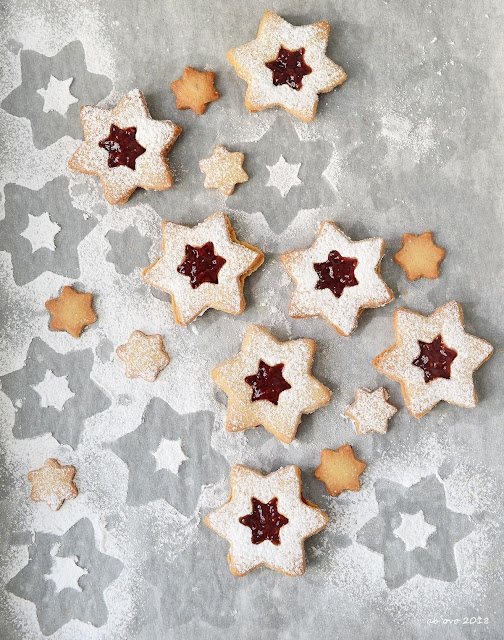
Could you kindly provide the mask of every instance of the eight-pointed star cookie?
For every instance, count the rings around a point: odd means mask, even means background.
[[[310,373],[316,347],[315,341],[310,339],[300,339],[284,342],[277,341],[267,330],[260,326],[252,325],[247,331],[242,344],[242,349],[238,355],[212,369],[212,378],[216,383],[228,396],[228,405],[226,429],[231,432],[241,431],[261,425],[282,441],[288,444],[294,439],[303,414],[313,412],[329,403],[331,392]]]
[[[158,121],[151,118],[144,96],[139,89],[131,90],[113,109],[106,109],[94,106],[83,106],[80,111],[85,141],[75,152],[68,163],[70,168],[82,173],[100,176],[106,200],[112,205],[125,203],[138,186],[148,190],[167,190],[173,186],[173,178],[167,163],[166,156],[183,129],[170,121]]]
[[[240,152],[230,152],[222,145],[217,145],[212,155],[205,159],[201,160],[199,164],[200,168],[206,175],[204,182],[204,188],[215,188],[225,195],[228,196],[232,194],[237,184],[248,181],[248,176],[242,167],[244,159],[244,154]]]
[[[219,212],[210,216],[200,224],[193,228],[166,221],[162,223],[162,248],[163,256],[143,271],[144,280],[149,284],[171,295],[175,319],[178,324],[187,325],[208,308],[212,308],[234,314],[241,314],[245,307],[243,288],[245,278],[258,268],[263,263],[264,255],[260,250],[237,240],[234,231],[226,214]]]
[[[290,576],[298,576],[303,574],[305,570],[304,540],[326,527],[328,520],[327,515],[315,505],[303,498],[300,469],[294,465],[286,466],[266,476],[237,463],[231,470],[231,494],[228,501],[204,518],[205,524],[230,542],[228,560],[231,572],[236,576],[243,576],[258,567],[265,566]]]
[[[305,122],[314,120],[318,101],[318,94],[328,92],[346,80],[346,72],[325,55],[330,31],[330,23],[323,21],[305,26],[293,26],[272,11],[267,11],[262,18],[256,39],[246,44],[228,51],[227,58],[241,78],[245,79],[248,85],[244,102],[251,113],[279,105]]]
[[[366,434],[372,431],[382,434],[386,433],[388,426],[388,421],[394,416],[397,411],[396,407],[387,402],[389,395],[385,388],[381,387],[373,391],[363,388],[355,390],[355,402],[347,408],[345,414],[354,421],[357,434],[361,435]]]
[[[206,110],[208,103],[218,100],[220,96],[214,85],[215,77],[215,73],[207,71],[199,71],[189,66],[183,70],[183,77],[171,83],[171,88],[176,96],[176,107],[181,110],[192,109],[197,115],[202,115]]]
[[[325,483],[328,493],[332,496],[339,496],[344,490],[356,491],[360,491],[360,482],[359,477],[366,468],[366,464],[357,458],[352,448],[349,444],[345,444],[336,450],[324,449],[321,454],[321,462],[314,472],[315,477],[319,480]]]
[[[43,468],[28,472],[28,479],[33,485],[30,498],[36,502],[44,502],[54,511],[58,510],[62,505],[65,500],[69,500],[75,498],[78,493],[76,485],[72,482],[76,472],[75,467],[70,465],[61,466],[56,459],[50,458],[45,461]]]
[[[373,362],[378,371],[393,380],[400,382],[405,403],[411,414],[418,418],[424,415],[442,400],[464,407],[474,407],[477,403],[477,398],[472,377],[473,372],[492,355],[493,348],[488,342],[465,332],[462,309],[458,302],[450,301],[437,309],[432,315],[425,317],[420,314],[404,308],[397,309],[394,314],[395,343],[376,357]]]
[[[141,377],[148,382],[154,382],[158,375],[167,365],[170,359],[164,348],[162,336],[158,334],[152,335],[147,335],[136,329],[130,336],[127,343],[116,348],[116,353],[120,359],[126,363],[126,376],[129,378]]]
[[[59,297],[49,300],[45,303],[45,307],[51,313],[50,329],[57,331],[66,331],[76,338],[80,336],[85,327],[97,321],[97,316],[92,307],[93,296],[89,293],[79,293],[69,286],[65,286],[62,291]]]
[[[321,226],[314,244],[306,250],[285,251],[281,256],[282,263],[295,282],[295,289],[289,307],[289,314],[295,318],[320,316],[327,320],[341,335],[348,336],[355,330],[359,316],[363,309],[382,306],[392,301],[395,297],[380,276],[380,264],[385,248],[384,240],[380,238],[372,238],[356,242],[351,241],[332,221],[324,221]]]
[[[428,231],[417,236],[413,234],[405,233],[402,237],[402,248],[394,256],[395,262],[400,265],[405,272],[408,280],[414,281],[420,278],[435,279],[439,277],[439,266],[445,256],[445,250],[441,247],[435,244],[432,232]]]

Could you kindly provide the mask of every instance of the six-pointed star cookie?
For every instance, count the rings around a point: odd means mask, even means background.
[[[79,293],[69,286],[65,286],[62,291],[59,297],[46,301],[45,306],[51,315],[50,328],[55,331],[66,331],[76,338],[80,336],[85,327],[97,321],[97,316],[92,307],[93,297],[91,293]]]
[[[406,273],[408,280],[414,281],[422,277],[429,279],[435,279],[439,277],[439,266],[445,256],[445,250],[441,247],[435,244],[432,232],[428,231],[417,236],[407,233],[403,234],[402,239],[402,248],[394,256],[394,260]]]
[[[320,316],[327,320],[341,335],[348,336],[355,330],[359,316],[363,309],[382,306],[392,301],[395,297],[380,276],[380,263],[384,252],[385,244],[382,238],[374,238],[353,242],[331,221],[324,221],[321,226],[314,244],[306,250],[287,251],[281,255],[282,264],[295,282],[295,289],[289,307],[289,314],[295,318]]]
[[[56,459],[49,458],[45,462],[43,467],[28,473],[28,479],[33,485],[30,498],[36,502],[45,502],[49,507],[55,511],[61,507],[64,501],[75,498],[78,493],[76,485],[72,482],[76,472],[75,467],[70,465],[61,466]]]
[[[450,301],[437,309],[433,314],[427,317],[404,308],[396,309],[394,316],[395,344],[384,351],[375,358],[373,363],[379,372],[400,383],[406,405],[412,415],[419,418],[424,415],[442,400],[465,407],[473,407],[478,403],[472,377],[473,372],[492,355],[493,348],[488,342],[465,332],[462,309],[458,302]]]
[[[293,26],[271,11],[267,11],[261,21],[256,40],[228,51],[227,58],[241,78],[245,79],[248,85],[245,97],[245,103],[250,112],[256,112],[274,106],[279,105],[302,120],[310,121],[314,119],[318,102],[318,94],[328,92],[345,81],[347,73],[325,55],[329,36],[330,24],[324,21],[304,26]]]
[[[284,467],[275,472],[265,476],[242,465],[233,466],[231,473],[231,494],[229,500],[204,518],[205,524],[230,542],[228,559],[231,572],[236,576],[243,576],[259,566],[266,566],[290,576],[298,576],[303,574],[305,570],[304,540],[323,529],[328,523],[327,515],[317,507],[303,498],[300,469],[294,465]]]
[[[360,482],[359,477],[366,468],[366,463],[360,460],[356,457],[352,448],[349,444],[345,444],[335,451],[328,449],[324,449],[321,454],[321,464],[316,469],[314,474],[317,479],[325,483],[328,493],[332,496],[339,496],[344,490],[356,491],[360,491]]]
[[[244,154],[240,152],[229,152],[223,145],[217,145],[211,157],[209,157],[200,161],[199,165],[201,169],[206,175],[204,182],[204,188],[215,188],[220,190],[224,195],[228,196],[233,193],[236,185],[248,181],[248,176],[242,167],[244,159]]]
[[[357,434],[361,435],[366,434],[372,431],[382,434],[386,433],[388,426],[388,421],[394,416],[397,411],[396,407],[387,402],[389,395],[385,388],[381,387],[373,391],[363,388],[355,390],[355,402],[347,408],[345,414],[354,421]]]
[[[248,330],[243,341],[241,352],[235,357],[212,369],[212,378],[224,391],[228,396],[228,406],[226,429],[231,432],[241,431],[261,425],[283,442],[290,443],[294,438],[303,413],[311,413],[330,402],[331,392],[311,374],[311,367],[316,347],[315,341],[308,339],[298,339],[281,343],[261,326],[252,325]]]
[[[158,334],[154,335],[147,335],[137,329],[131,334],[127,343],[116,348],[116,353],[120,359],[126,363],[126,376],[129,378],[141,377],[148,382],[154,382],[161,371],[166,367],[169,362],[169,357],[164,348],[162,336]]]
[[[162,225],[162,246],[163,256],[143,271],[144,280],[149,284],[171,295],[175,319],[178,324],[187,325],[208,308],[213,308],[233,314],[242,313],[245,307],[243,292],[244,279],[262,264],[264,256],[260,250],[237,240],[228,218],[224,213],[219,212],[210,216],[200,224],[193,228],[166,221]]]
[[[206,110],[208,103],[218,100],[220,96],[214,85],[215,73],[207,71],[199,71],[189,66],[184,69],[182,78],[172,82],[170,86],[176,97],[176,107],[181,110],[188,109],[192,109],[197,115],[202,115]]]
[[[83,106],[80,111],[85,140],[72,156],[68,164],[71,169],[87,174],[100,176],[106,200],[112,205],[126,202],[138,186],[148,190],[167,190],[173,186],[173,178],[167,163],[166,156],[183,129],[169,120],[159,121],[151,119],[144,96],[139,89],[131,90],[113,109],[106,109],[94,106]]]

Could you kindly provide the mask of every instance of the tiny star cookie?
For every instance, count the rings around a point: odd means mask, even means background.
[[[205,188],[215,188],[225,195],[228,196],[232,194],[237,184],[247,182],[249,177],[242,167],[244,159],[244,154],[240,152],[229,152],[223,145],[217,145],[212,155],[208,158],[204,159],[199,162],[200,169],[206,174],[204,185]]]
[[[172,82],[170,86],[176,97],[176,107],[181,110],[192,109],[197,115],[202,115],[206,110],[208,103],[218,100],[220,96],[214,85],[215,73],[207,71],[199,71],[189,66],[184,69],[182,78]]]
[[[384,252],[385,244],[382,238],[374,238],[353,242],[332,221],[324,221],[321,226],[314,244],[306,250],[287,251],[280,256],[284,267],[295,282],[295,289],[289,307],[289,314],[295,318],[320,316],[327,320],[342,336],[349,336],[357,326],[358,317],[365,308],[374,308],[385,305],[393,300],[394,296],[380,276],[380,263]]]
[[[130,197],[137,187],[149,190],[167,190],[173,186],[173,178],[165,157],[182,131],[179,126],[168,120],[164,121],[152,120],[144,97],[140,89],[131,90],[112,110],[89,105],[81,107],[80,112],[85,140],[69,160],[68,166],[77,172],[100,176],[106,200],[112,205],[125,203]]]
[[[228,396],[228,405],[226,429],[232,433],[261,425],[282,441],[288,444],[294,439],[303,414],[311,413],[328,404],[332,393],[310,373],[316,347],[315,341],[310,339],[300,339],[284,342],[277,341],[264,327],[252,325],[247,331],[242,344],[242,351],[235,357],[212,369],[212,379]]]
[[[327,515],[315,505],[303,498],[300,468],[294,465],[287,466],[265,476],[245,466],[238,464],[233,466],[230,479],[231,493],[228,501],[205,517],[204,521],[207,526],[230,542],[228,560],[231,572],[234,576],[243,576],[258,567],[265,566],[290,576],[301,576],[305,571],[304,540],[325,528],[328,521]]]
[[[403,234],[402,239],[402,248],[394,256],[395,261],[406,273],[407,279],[413,281],[420,278],[435,279],[439,278],[439,266],[445,256],[445,250],[434,243],[433,235],[431,231],[427,231],[418,236],[407,233]]]
[[[97,321],[97,316],[92,307],[93,295],[89,293],[79,293],[69,286],[65,286],[62,291],[59,297],[46,301],[45,306],[52,316],[49,326],[51,330],[58,331],[66,331],[74,337],[78,339],[85,327]]]
[[[141,377],[148,382],[154,382],[158,375],[167,365],[170,359],[164,348],[163,340],[161,335],[147,335],[136,329],[131,335],[127,343],[116,348],[116,353],[120,359],[126,363],[126,376],[129,378]]]
[[[422,417],[442,400],[464,407],[474,407],[477,403],[477,398],[472,377],[473,372],[492,355],[493,347],[486,341],[465,332],[462,309],[458,302],[450,301],[437,309],[432,315],[426,317],[403,307],[394,312],[394,327],[396,342],[376,357],[373,363],[379,372],[400,383],[406,406],[414,417]]]
[[[54,511],[59,510],[65,500],[73,499],[77,496],[78,492],[77,488],[73,481],[76,471],[75,467],[70,465],[61,466],[56,459],[49,458],[45,462],[43,468],[28,472],[28,479],[33,485],[31,493],[31,500],[38,502],[44,502]]]
[[[336,450],[324,449],[321,454],[321,463],[314,473],[315,477],[319,480],[325,483],[328,493],[332,496],[339,496],[344,490],[356,491],[360,491],[360,482],[359,477],[366,468],[366,464],[357,458],[352,448],[349,444],[345,444]]]
[[[262,18],[256,39],[246,44],[228,51],[227,58],[238,74],[248,85],[245,97],[245,105],[252,113],[275,106],[280,106],[304,121],[312,121],[315,117],[318,101],[318,94],[328,92],[344,82],[347,76],[343,69],[325,55],[330,31],[330,24],[324,21],[304,26],[293,26],[272,11],[267,11]]]
[[[366,434],[372,431],[382,434],[386,433],[388,426],[388,421],[394,416],[397,411],[396,407],[387,402],[389,395],[385,388],[381,387],[373,391],[364,388],[355,390],[355,402],[346,409],[345,415],[349,417],[354,421],[357,434],[360,435]]]
[[[265,256],[259,249],[237,240],[234,231],[226,214],[219,212],[210,216],[200,224],[193,228],[166,221],[162,223],[162,249],[163,255],[143,271],[143,278],[149,284],[171,295],[175,319],[178,324],[187,325],[208,308],[212,308],[236,315],[242,313],[245,308],[243,289],[244,280],[262,264]]]

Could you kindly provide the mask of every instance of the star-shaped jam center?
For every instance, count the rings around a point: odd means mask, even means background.
[[[280,529],[289,522],[288,518],[278,512],[277,506],[278,498],[274,498],[267,503],[263,503],[252,496],[251,500],[252,504],[252,513],[239,518],[239,522],[244,525],[250,527],[252,534],[252,544],[259,544],[266,540],[270,541],[277,546],[281,543],[280,538]]]
[[[139,144],[136,139],[136,127],[129,127],[123,130],[112,123],[110,130],[109,137],[99,142],[99,146],[108,152],[108,164],[109,168],[113,168],[122,165],[126,166],[135,171],[136,159],[147,150]]]
[[[189,277],[191,286],[194,290],[205,282],[214,284],[218,284],[218,275],[221,268],[226,263],[225,259],[215,253],[213,242],[208,242],[198,248],[191,245],[186,245],[185,250],[186,254],[185,259],[177,268],[178,273]]]
[[[345,287],[351,287],[359,284],[354,272],[358,262],[357,258],[350,258],[342,257],[340,253],[336,250],[330,250],[327,261],[320,263],[314,263],[314,268],[318,276],[318,281],[315,286],[316,289],[330,289],[333,294],[338,298],[341,296]]]
[[[251,401],[262,400],[268,400],[277,406],[279,397],[282,391],[290,389],[291,385],[286,381],[282,374],[284,364],[282,363],[271,366],[260,359],[257,373],[246,377],[245,382],[251,386],[253,391]]]
[[[266,63],[265,66],[273,72],[273,84],[276,86],[286,84],[292,88],[299,91],[302,87],[302,80],[304,76],[312,73],[312,69],[305,63],[304,58],[305,49],[301,48],[295,51],[291,51],[281,47],[276,59]]]
[[[424,371],[424,379],[426,383],[437,378],[441,378],[450,379],[450,372],[451,364],[457,356],[457,352],[447,347],[444,343],[440,334],[432,342],[428,343],[419,340],[420,352],[419,356],[411,363]]]

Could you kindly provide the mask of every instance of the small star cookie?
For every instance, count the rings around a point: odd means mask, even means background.
[[[131,335],[127,343],[118,347],[116,353],[120,359],[126,363],[126,376],[129,378],[141,377],[148,382],[154,382],[158,375],[167,365],[170,359],[164,348],[163,340],[161,335],[147,335],[136,329]]]
[[[208,103],[218,100],[220,96],[214,85],[215,73],[207,71],[199,71],[189,66],[184,69],[182,78],[172,82],[170,86],[176,97],[176,107],[181,110],[192,109],[197,115],[202,115],[206,110]]]
[[[69,286],[65,286],[62,291],[59,297],[46,301],[45,306],[52,316],[49,326],[51,330],[58,331],[66,331],[77,339],[80,336],[85,327],[97,321],[97,316],[92,307],[93,295],[89,293],[79,293]]]
[[[289,314],[295,318],[320,316],[327,320],[342,336],[349,336],[357,326],[358,317],[365,308],[374,308],[385,305],[393,300],[394,296],[380,276],[380,265],[385,247],[384,239],[374,238],[353,242],[332,221],[324,221],[314,243],[309,249],[284,252],[280,257],[285,268],[296,284],[289,308]]]
[[[212,379],[228,396],[228,405],[226,429],[231,432],[241,431],[261,425],[282,441],[288,444],[294,439],[303,414],[311,413],[328,404],[332,393],[310,373],[316,347],[315,341],[308,339],[300,339],[284,342],[277,341],[264,327],[253,325],[248,329],[243,341],[241,352],[235,357],[212,369]]]
[[[373,363],[379,372],[400,383],[407,408],[414,417],[421,418],[442,400],[464,407],[474,407],[477,403],[477,398],[472,377],[473,372],[492,355],[493,348],[488,342],[465,332],[462,309],[458,302],[450,301],[437,309],[432,315],[426,317],[403,307],[394,312],[394,327],[396,343],[375,357]]]
[[[173,186],[173,178],[167,163],[166,156],[183,129],[169,120],[164,121],[152,120],[144,97],[140,89],[131,90],[112,110],[94,106],[82,106],[80,111],[85,141],[75,152],[67,165],[77,172],[100,176],[106,200],[112,205],[125,203],[130,197],[137,187],[149,190],[167,190]]]
[[[212,155],[208,158],[201,160],[199,164],[201,171],[205,173],[204,188],[218,188],[224,195],[228,196],[232,194],[237,184],[247,182],[249,177],[242,167],[244,159],[244,154],[240,152],[229,152],[223,145],[217,145]]]
[[[238,463],[231,470],[231,494],[228,501],[205,517],[204,521],[207,526],[230,542],[228,560],[231,572],[236,576],[243,576],[258,567],[265,566],[290,576],[301,576],[305,571],[304,540],[325,528],[328,521],[327,515],[314,504],[304,499],[302,492],[301,474],[298,466],[291,465],[265,476]]]
[[[76,472],[75,467],[70,465],[61,466],[56,459],[50,458],[45,461],[43,468],[28,472],[28,479],[33,485],[31,493],[31,500],[38,502],[44,502],[54,511],[59,510],[65,500],[73,499],[79,494],[76,485],[72,482]]]
[[[388,427],[388,421],[394,416],[397,411],[396,407],[387,402],[389,395],[385,388],[381,387],[373,391],[364,388],[355,390],[355,402],[347,408],[345,414],[354,421],[357,434],[362,435],[373,431],[380,434],[385,434]]]
[[[245,308],[243,289],[244,280],[262,264],[264,256],[260,250],[236,239],[234,231],[226,214],[219,212],[210,216],[200,224],[193,228],[166,221],[162,223],[162,248],[163,256],[143,271],[143,278],[149,284],[170,294],[176,322],[182,325],[187,325],[208,308],[212,308],[234,314],[241,314]]]
[[[428,231],[417,236],[412,234],[406,233],[402,235],[402,248],[394,256],[395,261],[406,273],[407,279],[413,281],[420,278],[435,279],[439,278],[439,266],[445,256],[445,250],[434,243],[432,231]]]
[[[278,105],[304,121],[312,121],[315,117],[318,101],[318,94],[328,92],[344,82],[347,76],[343,69],[325,55],[330,31],[330,24],[324,21],[304,26],[293,26],[272,11],[267,11],[262,18],[256,39],[246,44],[228,51],[227,58],[238,74],[248,85],[245,97],[245,105],[252,113]]]
[[[345,444],[336,450],[324,449],[321,454],[321,465],[315,470],[314,474],[317,479],[325,483],[328,493],[332,496],[338,496],[345,490],[355,491],[360,491],[360,482],[359,477],[366,468],[366,463],[360,460],[356,457],[352,448],[349,444]]]

